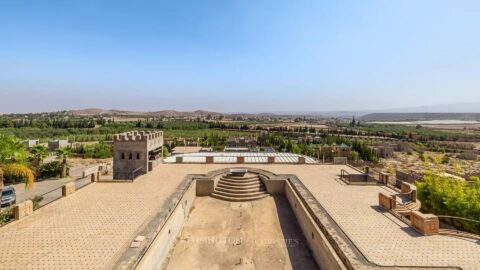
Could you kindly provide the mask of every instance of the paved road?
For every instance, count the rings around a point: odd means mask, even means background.
[[[46,180],[38,182],[35,182],[34,186],[30,190],[25,190],[25,185],[22,183],[14,185],[17,195],[17,203],[30,199],[37,195],[41,195],[55,189],[59,188],[64,185],[64,184],[75,180],[75,177],[67,177],[67,178],[52,180]]]
[[[79,179],[81,177],[84,170],[93,166],[79,166],[70,169],[70,176],[65,178],[59,179],[49,179],[35,182],[33,187],[27,191],[25,188],[25,184],[21,183],[13,185],[16,191],[17,199],[17,203],[33,198],[33,197],[41,195],[59,188],[65,184],[72,181]],[[52,200],[61,195],[61,190],[44,196],[44,202],[50,201],[50,196]],[[77,188],[84,185],[90,181],[88,176],[85,181],[77,181]]]

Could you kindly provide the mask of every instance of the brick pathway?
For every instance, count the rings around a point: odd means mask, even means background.
[[[33,216],[0,228],[0,269],[100,269],[109,268],[124,251],[142,228],[165,202],[166,198],[172,193],[187,173],[203,173],[228,166],[217,164],[161,164],[147,176],[132,183],[103,183],[90,185],[73,195],[55,202],[37,211]],[[480,262],[480,243],[446,236],[435,236],[423,237],[387,213],[378,211],[378,193],[384,188],[376,186],[350,186],[336,180],[336,176],[344,166],[322,165],[254,165],[254,167],[271,171],[277,173],[296,174],[369,260],[380,265],[417,266],[447,266],[458,265],[465,269],[478,269]]]
[[[161,170],[151,174],[148,178],[140,179],[134,183],[105,183],[93,184],[70,196],[59,200],[35,212],[33,216],[0,228],[0,269],[101,269],[110,268],[115,259],[124,251],[135,237],[137,232],[152,216],[181,181],[184,176],[174,171]]]

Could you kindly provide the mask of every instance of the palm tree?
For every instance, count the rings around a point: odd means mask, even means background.
[[[6,135],[0,134],[0,171],[4,171],[0,175],[0,187],[3,187],[3,178],[24,179],[26,189],[32,188],[34,181],[34,175],[31,169],[28,167],[27,162],[28,152],[25,147],[22,141],[13,136]]]
[[[3,172],[1,168],[0,166],[0,195],[3,189],[4,184],[3,183]]]
[[[48,148],[43,145],[39,144],[37,144],[32,148],[31,153],[34,159],[35,163],[36,173],[35,172],[36,179],[38,179],[40,175],[40,169],[44,159],[49,155],[49,151]]]
[[[68,148],[64,147],[57,150],[56,155],[57,153],[57,159],[62,160],[62,167],[61,178],[63,178],[67,176],[67,159],[70,155],[71,157],[71,150]]]

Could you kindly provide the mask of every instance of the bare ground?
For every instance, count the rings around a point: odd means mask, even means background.
[[[317,269],[315,263],[288,202],[283,196],[275,196],[251,202],[232,203],[208,197],[200,197],[195,201],[194,208],[172,253],[166,269]]]

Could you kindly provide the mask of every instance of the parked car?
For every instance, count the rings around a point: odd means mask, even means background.
[[[5,187],[2,191],[0,199],[0,206],[2,207],[14,205],[16,202],[16,194],[15,190],[13,186],[7,186],[9,187]]]

